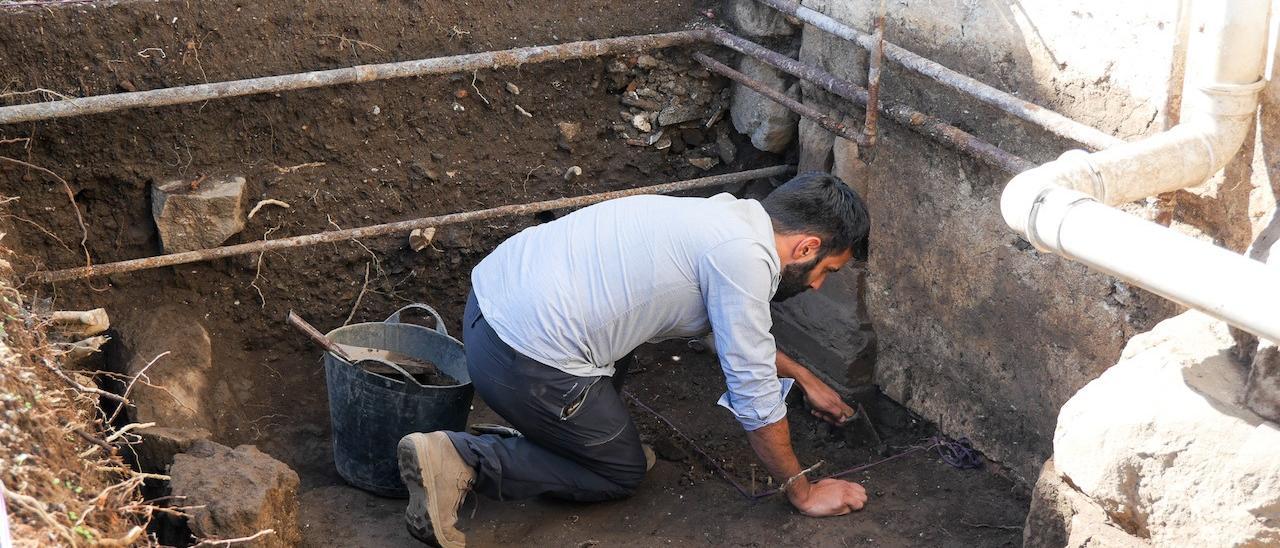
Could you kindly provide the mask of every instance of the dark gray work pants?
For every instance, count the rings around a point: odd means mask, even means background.
[[[500,500],[522,499],[542,495],[578,501],[598,501],[626,497],[633,493],[645,474],[645,458],[637,430],[620,395],[624,367],[611,380],[608,376],[582,377],[572,376],[518,353],[500,339],[481,314],[473,292],[469,297],[464,316],[464,340],[469,373],[476,390],[486,404],[524,434],[524,438],[451,432],[447,433],[464,461],[476,470],[475,492]]]

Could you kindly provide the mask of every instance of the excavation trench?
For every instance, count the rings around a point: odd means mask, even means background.
[[[730,53],[705,45],[465,73],[357,84],[0,126],[0,156],[47,168],[0,161],[0,193],[21,198],[5,205],[5,231],[19,272],[51,272],[84,266],[86,252],[96,265],[161,255],[168,243],[155,222],[156,187],[179,180],[191,193],[243,177],[244,209],[267,202],[222,244],[234,246],[413,219],[432,218],[723,175],[719,183],[680,193],[705,196],[724,191],[758,199],[786,178],[796,152],[762,153],[732,126],[730,81],[704,70],[691,55],[702,50],[731,61]],[[322,352],[283,321],[294,310],[325,332],[345,324],[380,320],[407,302],[436,306],[456,335],[473,266],[503,239],[571,210],[565,205],[410,227],[435,229],[419,252],[411,249],[404,232],[350,234],[305,247],[266,247],[214,259],[43,285],[32,279],[24,289],[63,311],[104,307],[112,317],[112,341],[97,367],[134,376],[144,366],[148,378],[129,392],[138,407],[125,421],[149,420],[232,448],[248,444],[297,473],[299,542],[305,545],[403,546],[411,543],[401,517],[404,502],[351,488],[335,471]],[[725,384],[714,354],[682,340],[641,347],[626,383],[628,392],[667,421],[634,406],[632,414],[660,460],[633,499],[586,506],[546,500],[467,503],[467,529],[474,545],[842,544],[1017,545],[1026,508],[1025,488],[1005,477],[998,462],[963,471],[947,464],[934,447],[853,474],[871,496],[866,510],[840,519],[814,520],[798,515],[779,497],[746,500],[716,469],[756,493],[776,487],[752,454],[737,422],[714,405]],[[446,2],[430,15],[413,6],[388,7],[390,19],[342,3],[247,5],[126,2],[96,10],[21,10],[0,23],[0,49],[14,57],[20,89],[72,90],[84,95],[283,74],[298,71],[681,29],[714,5],[665,3],[659,9],[593,1],[549,9],[495,2]],[[799,460],[829,475],[930,443],[937,430],[864,383],[838,377],[847,398],[864,406],[872,423],[833,428],[809,415],[801,398],[791,402],[791,427]],[[79,58],[65,42],[85,20],[102,26],[83,49],[109,52],[101,62]],[[697,114],[679,122],[638,121],[654,104],[696,104]],[[279,39],[232,33],[255,19],[280,30]],[[182,528],[168,522],[154,529],[165,542],[189,542]],[[469,423],[502,423],[476,398]],[[67,59],[66,66],[24,64],[34,58]],[[863,368],[875,361],[873,345],[858,357]],[[126,41],[156,48],[123,50]]]

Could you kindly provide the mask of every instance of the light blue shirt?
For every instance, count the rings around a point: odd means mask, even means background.
[[[697,337],[713,331],[728,389],[718,403],[730,410],[748,431],[782,420],[787,411],[783,400],[793,381],[777,378],[775,341],[771,334],[770,301],[780,280],[781,268],[770,218],[758,202],[721,194],[708,198],[638,196],[614,200],[581,209],[553,222],[528,228],[501,244],[472,271],[472,282],[479,307],[496,334],[513,349],[537,361],[576,376],[613,375],[615,362],[643,343],[683,337]]]

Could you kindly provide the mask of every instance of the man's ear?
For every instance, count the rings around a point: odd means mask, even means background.
[[[815,236],[806,236],[797,243],[796,250],[796,259],[807,261],[816,256],[821,246],[822,242],[820,238]]]

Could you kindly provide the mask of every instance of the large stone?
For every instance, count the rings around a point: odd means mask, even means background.
[[[1050,458],[1045,464],[1032,492],[1032,498],[1024,529],[1024,548],[1122,548],[1150,546],[1148,541],[1129,534],[1110,523],[1106,514],[1102,509],[1065,481]]]
[[[208,376],[212,369],[212,346],[209,334],[196,318],[196,311],[177,305],[165,305],[156,308],[135,311],[117,322],[115,338],[109,346],[108,361],[112,370],[127,377],[126,383],[131,383],[128,398],[132,404],[128,410],[128,417],[135,422],[155,422],[158,426],[213,429],[205,402],[209,385]]]
[[[254,546],[269,547],[291,547],[300,545],[302,538],[298,523],[298,475],[286,465],[261,452],[251,445],[242,445],[233,449],[208,441],[198,441],[185,453],[177,455],[170,470],[171,493],[188,512],[191,531],[199,539],[243,538],[271,528],[275,532],[256,540]]]
[[[789,23],[784,15],[773,9],[754,0],[724,0],[724,18],[737,29],[738,33],[744,36],[759,38],[763,37],[792,35],[796,29]]]
[[[855,142],[833,136],[832,151],[832,164],[831,173],[852,187],[859,195],[864,196],[868,193],[868,175],[867,165],[861,157],[859,146]],[[859,127],[862,121],[854,120],[847,115],[841,122],[850,127]]]
[[[247,185],[244,177],[206,178],[197,184],[189,180],[178,180],[152,186],[152,214],[159,233],[164,252],[171,253],[199,250],[218,246],[245,227],[244,197]]]
[[[758,149],[769,152],[779,153],[785,151],[796,135],[799,116],[781,105],[740,84],[735,84],[730,108],[733,125],[738,132],[748,135],[753,145]],[[779,91],[784,91],[786,95],[795,99],[799,99],[799,87],[795,83],[788,87],[781,73],[764,63],[748,57],[743,57],[740,63],[739,70],[749,77],[758,80],[766,86]]]
[[[1275,454],[1280,445],[1280,426],[1258,416],[1242,405],[1245,383],[1244,368],[1230,357],[1233,341],[1225,324],[1193,310],[1162,322],[1149,332],[1132,338],[1118,363],[1080,391],[1063,406],[1054,440],[1055,462],[1068,481],[1097,503],[1126,531],[1165,546],[1259,546],[1280,544],[1280,461]]]

